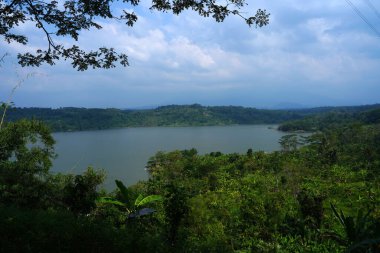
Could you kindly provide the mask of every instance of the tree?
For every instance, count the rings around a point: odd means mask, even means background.
[[[295,134],[291,134],[289,135],[285,135],[280,138],[279,143],[280,144],[283,151],[286,152],[295,151],[300,144],[300,143],[298,140],[298,136]]]
[[[66,182],[62,190],[63,195],[62,200],[65,206],[71,211],[76,214],[88,214],[92,209],[96,207],[95,201],[98,197],[99,194],[97,190],[98,186],[102,184],[106,176],[105,171],[96,171],[90,167],[81,175],[66,175],[64,178]]]
[[[54,140],[51,135],[49,130],[42,122],[22,120],[15,123],[8,123],[5,127],[0,130],[0,203],[30,206],[37,206],[43,201],[42,197],[46,191],[46,182],[49,170],[52,165],[52,160],[55,156],[54,149]]]
[[[129,65],[127,54],[117,52],[112,48],[101,47],[97,50],[87,52],[74,44],[68,47],[56,42],[57,38],[67,36],[77,42],[81,30],[101,29],[97,19],[112,19],[124,21],[127,26],[133,26],[138,18],[136,13],[124,10],[122,15],[115,14],[111,6],[116,2],[121,2],[127,8],[135,7],[140,4],[140,0],[68,0],[64,1],[51,0],[0,0],[0,35],[9,43],[16,42],[24,45],[28,44],[28,37],[24,34],[19,34],[13,30],[24,22],[33,22],[36,28],[42,32],[47,40],[47,48],[21,54],[17,54],[20,66],[40,66],[43,62],[53,65],[60,59],[70,60],[74,68],[82,71],[91,68],[114,68],[117,61],[123,66]],[[187,9],[193,10],[203,17],[211,17],[217,22],[222,22],[228,15],[236,15],[244,19],[249,26],[263,27],[269,23],[269,14],[264,10],[258,9],[254,17],[245,17],[240,13],[241,8],[246,5],[245,0],[228,0],[222,5],[213,0],[152,0],[151,10],[155,10],[163,12],[171,12],[176,15]]]

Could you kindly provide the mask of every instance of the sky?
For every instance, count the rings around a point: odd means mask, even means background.
[[[172,104],[233,105],[262,108],[358,105],[380,103],[380,0],[351,0],[372,27],[363,21],[346,0],[331,0],[327,1],[313,0],[248,0],[248,5],[243,11],[245,15],[254,15],[258,8],[265,9],[271,14],[269,26],[261,28],[248,27],[241,18],[232,16],[219,24],[210,18],[204,18],[191,11],[186,11],[178,16],[149,10],[149,2],[144,1],[136,8],[124,7],[137,13],[138,21],[131,29],[122,22],[99,20],[103,30],[82,31],[78,43],[66,38],[58,38],[58,42],[68,45],[75,43],[87,50],[94,50],[103,46],[112,47],[129,55],[130,66],[125,68],[119,65],[115,69],[78,71],[72,68],[69,62],[60,62],[53,66],[46,65],[36,68],[23,68],[17,64],[17,53],[47,47],[44,34],[29,23],[21,25],[17,30],[28,35],[30,43],[26,47],[15,43],[9,44],[0,40],[0,55],[7,54],[0,68],[0,101],[12,100],[17,107],[53,107],[141,108]],[[122,6],[116,4],[113,11],[118,12]]]

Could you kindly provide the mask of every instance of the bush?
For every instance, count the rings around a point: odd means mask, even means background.
[[[70,213],[62,211],[36,210],[19,209],[14,207],[0,207],[0,252],[124,252],[128,247],[125,239],[128,236],[125,231],[121,229],[117,230],[107,223],[92,220],[86,217],[76,217]]]

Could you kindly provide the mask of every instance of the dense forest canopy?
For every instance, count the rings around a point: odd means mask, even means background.
[[[7,121],[14,121],[25,118],[42,120],[54,131],[70,131],[93,130],[126,127],[167,126],[199,126],[222,125],[245,124],[278,124],[283,123],[280,128],[285,131],[294,130],[314,131],[314,127],[300,127],[301,122],[304,126],[308,122],[313,123],[317,120],[329,117],[333,122],[338,123],[344,119],[346,122],[356,118],[360,120],[368,114],[368,117],[375,117],[374,112],[380,108],[379,104],[363,106],[341,107],[327,107],[304,109],[282,110],[272,110],[240,107],[238,106],[202,106],[198,104],[192,105],[174,105],[162,106],[154,109],[136,110],[106,109],[66,108],[53,109],[47,108],[10,108],[7,117]],[[289,127],[297,124],[299,127]]]
[[[159,152],[147,162],[149,179],[128,187],[116,180],[117,189],[111,193],[99,188],[106,173],[89,168],[82,175],[62,174],[53,174],[49,171],[54,154],[54,142],[47,127],[43,123],[33,120],[23,120],[7,123],[0,131],[0,252],[216,252],[380,252],[380,129],[378,111],[371,111],[367,114],[369,121],[346,120],[324,128],[303,140],[294,135],[287,135],[279,140],[283,150],[270,153],[247,151],[246,154],[223,154],[217,151],[200,156],[195,149],[169,152]]]
[[[307,116],[301,119],[285,122],[279,126],[279,130],[286,131],[315,131],[328,129],[333,128],[354,122],[358,123],[371,124],[375,124],[380,122],[380,109],[375,105],[368,107],[362,108],[359,110],[336,110],[328,111],[324,113],[319,113]]]

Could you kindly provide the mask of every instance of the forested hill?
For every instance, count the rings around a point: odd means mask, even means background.
[[[322,130],[334,128],[349,124],[376,124],[380,123],[380,105],[371,105],[373,106],[352,107],[338,108],[328,111],[324,111],[317,113],[305,116],[304,118],[295,120],[291,120],[283,123],[279,126],[279,130],[284,131],[322,131]]]
[[[46,108],[12,108],[7,111],[6,121],[15,121],[22,118],[42,120],[50,126],[53,131],[74,131],[104,129],[124,127],[172,126],[199,126],[222,125],[245,124],[277,124],[288,121],[299,120],[311,115],[323,114],[334,111],[353,113],[364,111],[376,108],[380,108],[380,105],[361,106],[349,107],[325,107],[308,109],[286,110],[272,110],[249,108],[234,106],[203,106],[195,104],[193,105],[174,105],[162,106],[154,109],[134,110],[108,109],[93,109],[69,107],[56,109]]]
[[[268,110],[249,108],[230,106],[207,107],[195,104],[196,105],[172,105],[159,107],[155,109],[133,110],[109,109],[63,108],[56,109],[44,108],[12,108],[7,113],[7,121],[14,121],[23,118],[33,118],[41,120],[48,124],[54,131],[73,131],[84,130],[105,129],[123,127],[138,127],[161,126],[195,126],[218,125],[247,124],[258,124],[279,123],[287,120],[298,119],[302,118],[301,114],[289,111],[273,110]]]

